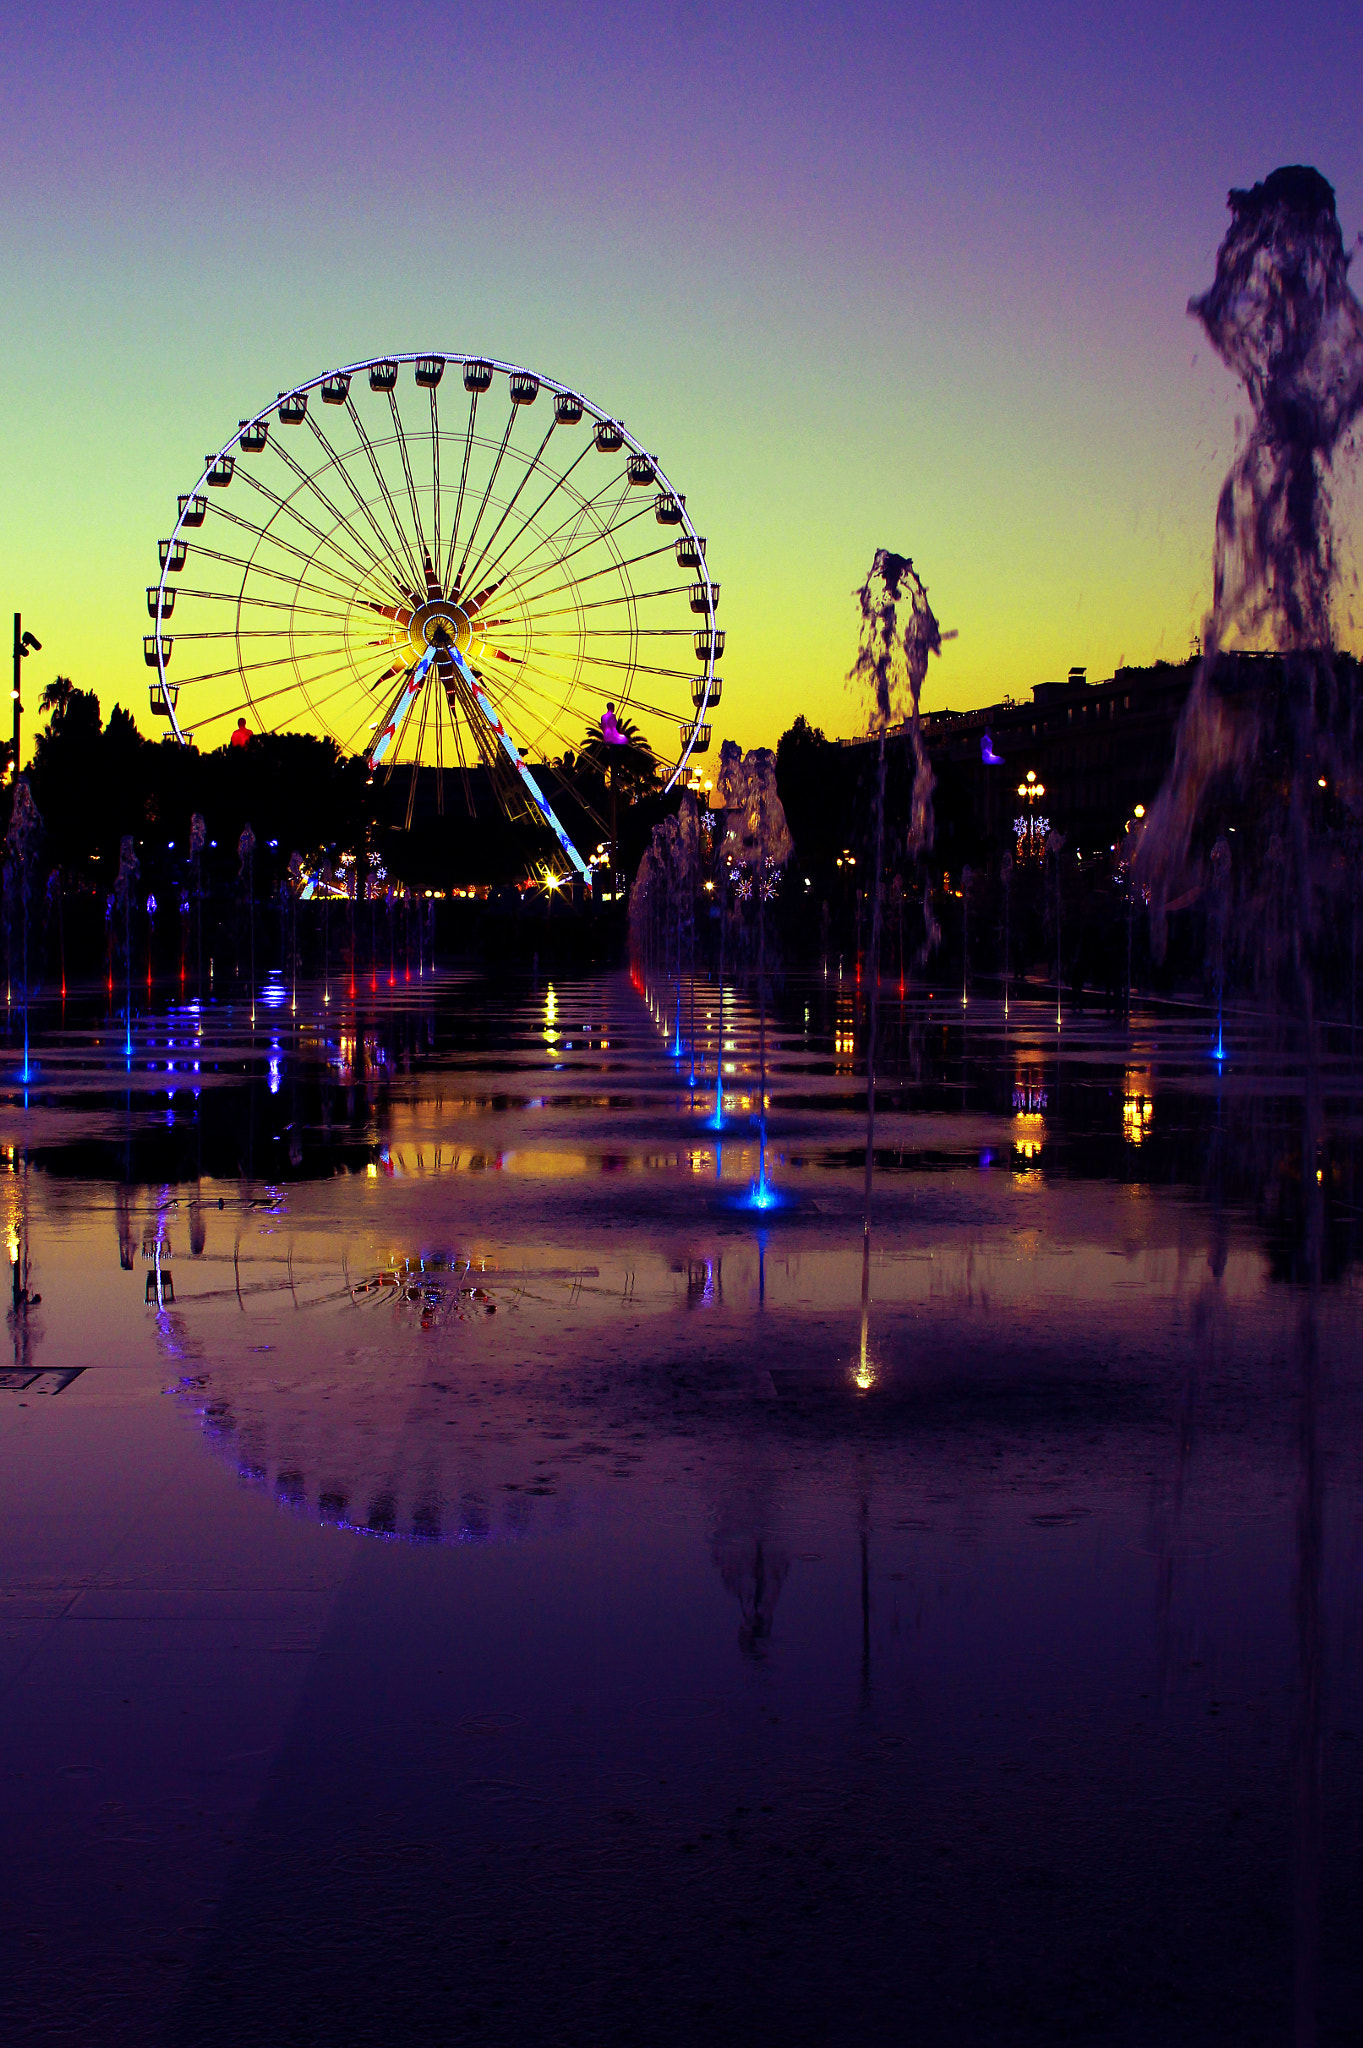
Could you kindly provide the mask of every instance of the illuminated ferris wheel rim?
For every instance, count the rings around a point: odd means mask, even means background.
[[[710,705],[718,645],[715,594],[702,540],[686,507],[685,496],[676,490],[657,459],[618,418],[573,386],[516,363],[474,353],[411,350],[383,353],[327,370],[280,390],[267,404],[244,417],[217,452],[208,456],[191,491],[182,498],[170,536],[170,550],[181,539],[191,507],[209,485],[213,470],[238,452],[244,431],[268,424],[290,400],[320,390],[332,380],[345,379],[347,384],[360,375],[391,366],[438,364],[437,380],[450,365],[462,369],[472,365],[509,379],[529,379],[535,388],[575,402],[599,426],[606,426],[621,436],[621,446],[650,463],[659,492],[673,499],[679,514],[677,522],[695,549],[697,577],[705,586],[704,629],[708,644],[693,719],[681,755],[668,775],[662,794],[670,792],[687,768]],[[174,688],[166,672],[163,606],[172,573],[173,552],[167,552],[156,588],[155,635],[156,665],[168,718],[176,740],[187,746],[193,738],[179,724]]]

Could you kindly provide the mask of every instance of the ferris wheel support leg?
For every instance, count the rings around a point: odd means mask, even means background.
[[[457,649],[451,649],[451,656],[463,680],[511,764],[581,880],[590,887],[591,873],[511,739],[482,683]]]
[[[402,679],[388,712],[377,728],[375,739],[368,753],[368,763],[371,774],[379,766],[396,736],[404,705],[420,688],[435,657],[436,650],[432,647]]]

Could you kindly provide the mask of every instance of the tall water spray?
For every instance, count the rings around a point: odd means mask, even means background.
[[[720,849],[720,862],[738,874],[737,892],[740,901],[755,897],[758,940],[759,1050],[759,1172],[750,1197],[756,1207],[769,1207],[774,1202],[766,1174],[767,1084],[766,1049],[766,907],[776,893],[780,872],[793,852],[793,842],[777,787],[775,754],[764,747],[742,753],[733,741],[724,742],[715,788],[726,810],[725,830]]]
[[[1299,1666],[1298,1728],[1294,1748],[1294,2020],[1299,2044],[1316,2040],[1323,1821],[1323,1536],[1317,1321],[1324,1219],[1321,1089],[1316,1020],[1339,945],[1341,894],[1355,889],[1346,852],[1361,819],[1356,666],[1334,656],[1331,609],[1338,576],[1330,482],[1363,409],[1363,308],[1353,294],[1331,186],[1312,168],[1291,165],[1228,199],[1233,221],[1218,253],[1214,284],[1188,308],[1245,387],[1252,409],[1251,425],[1221,492],[1216,521],[1213,597],[1199,670],[1180,723],[1173,769],[1151,812],[1139,859],[1152,884],[1157,942],[1169,897],[1206,891],[1218,1011],[1217,1056],[1224,1056],[1223,1000],[1228,932],[1250,933],[1254,968],[1302,1034],[1305,1084],[1300,1163],[1302,1291],[1298,1386],[1297,1609]],[[1236,804],[1242,825],[1234,863],[1220,826]],[[1273,663],[1229,662],[1229,652],[1271,652]]]
[[[934,777],[921,734],[920,697],[930,654],[941,654],[942,634],[912,560],[882,548],[877,550],[869,574],[857,593],[861,618],[861,641],[848,681],[870,687],[872,731],[878,734],[873,840],[874,847],[867,1050],[867,1130],[864,1201],[861,1352],[858,1378],[864,1381],[869,1373],[867,1351],[876,1064],[883,886],[886,732],[891,723],[909,718],[914,773],[906,853],[913,860],[931,846],[933,835],[932,797]],[[939,937],[925,891],[926,952]],[[907,715],[904,704],[905,685],[908,691]]]
[[[1214,284],[1188,306],[1225,362],[1242,379],[1252,410],[1249,428],[1221,491],[1216,518],[1212,607],[1204,626],[1202,661],[1179,726],[1174,766],[1150,813],[1138,865],[1151,884],[1157,944],[1170,899],[1209,885],[1221,807],[1255,797],[1235,863],[1236,927],[1255,936],[1257,973],[1307,1021],[1314,1013],[1315,947],[1332,922],[1329,879],[1313,852],[1323,800],[1356,817],[1360,796],[1353,675],[1333,659],[1331,604],[1338,577],[1330,484],[1363,409],[1363,308],[1348,286],[1348,264],[1330,185],[1314,169],[1293,165],[1228,198],[1233,221],[1218,253]],[[1248,652],[1275,655],[1272,663],[1230,659]]]

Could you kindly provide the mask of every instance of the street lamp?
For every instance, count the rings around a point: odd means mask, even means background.
[[[21,698],[20,694],[21,662],[30,652],[41,651],[41,642],[30,632],[22,629],[21,613],[14,614],[13,669],[13,772],[17,779],[20,767],[20,742]]]

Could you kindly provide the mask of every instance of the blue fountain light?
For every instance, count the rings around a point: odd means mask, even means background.
[[[759,1170],[757,1178],[752,1182],[746,1196],[740,1199],[739,1207],[764,1212],[789,1206],[790,1198],[772,1184],[767,1177],[765,1159],[765,1127],[760,1132],[759,1151]]]

